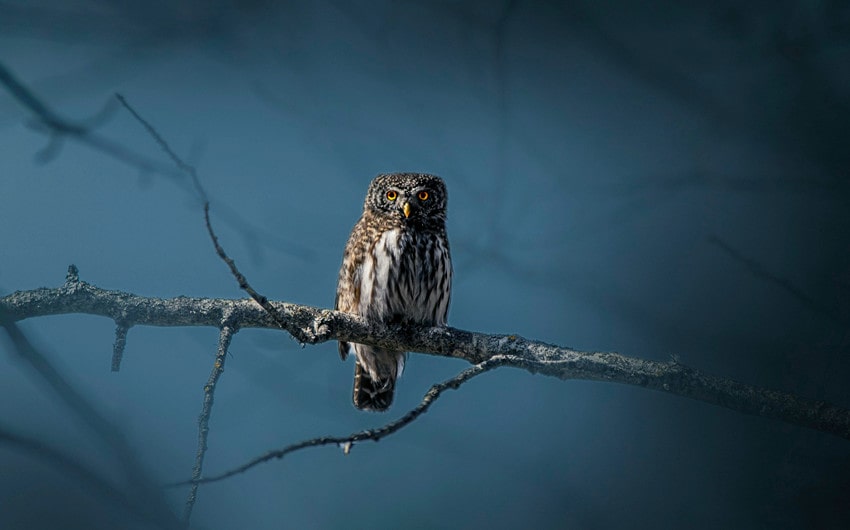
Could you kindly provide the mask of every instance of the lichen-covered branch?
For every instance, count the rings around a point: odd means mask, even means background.
[[[111,369],[114,373],[120,371],[120,366],[123,359],[123,355],[126,345],[127,336],[130,326],[120,320],[116,320],[115,340],[113,346],[113,354],[112,358]]]
[[[710,403],[748,414],[777,419],[850,439],[850,410],[826,402],[807,400],[789,393],[752,386],[728,379],[702,373],[675,361],[662,362],[639,359],[614,353],[578,351],[512,335],[485,334],[452,328],[386,326],[336,311],[281,302],[270,302],[276,309],[286,330],[302,343],[314,344],[332,340],[341,340],[375,345],[392,349],[460,358],[476,365],[497,355],[511,359],[506,365],[562,379],[580,379],[614,382],[638,386]],[[226,317],[238,328],[280,328],[266,311],[251,299],[176,298],[165,299],[144,297],[124,292],[105,290],[79,280],[76,268],[71,266],[65,283],[61,287],[19,291],[0,298],[0,309],[8,319],[16,321],[39,316],[75,313],[99,315],[131,325],[172,326],[220,326]]]
[[[184,520],[188,525],[197,497],[198,487],[202,476],[204,459],[207,449],[207,443],[209,431],[209,422],[211,415],[216,385],[223,372],[229,348],[233,335],[239,330],[226,319],[220,329],[218,348],[212,370],[207,383],[204,387],[204,397],[202,410],[199,416],[198,425],[199,429],[198,438],[198,447],[196,453],[195,463],[193,467],[191,487],[184,508]]]

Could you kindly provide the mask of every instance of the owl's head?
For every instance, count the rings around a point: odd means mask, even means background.
[[[417,173],[379,174],[371,183],[366,198],[365,209],[387,218],[396,220],[400,223],[427,224],[445,222],[447,198],[446,188],[442,179],[434,175]]]

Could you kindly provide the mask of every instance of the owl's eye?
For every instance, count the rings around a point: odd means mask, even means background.
[[[386,194],[387,199],[391,201],[395,201],[398,197],[398,193],[397,192],[393,190],[389,190]]]
[[[426,201],[429,197],[429,193],[426,191],[420,191],[418,194],[418,196],[419,200],[424,201]]]

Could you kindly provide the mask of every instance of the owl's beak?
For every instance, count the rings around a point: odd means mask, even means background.
[[[408,218],[411,212],[411,206],[409,202],[405,202],[402,209],[404,214],[406,218]]]

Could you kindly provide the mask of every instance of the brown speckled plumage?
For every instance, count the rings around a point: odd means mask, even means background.
[[[353,229],[346,245],[339,277],[335,307],[339,310],[385,322],[408,322],[436,326],[445,326],[451,291],[452,271],[449,247],[445,229],[447,195],[443,180],[433,175],[413,173],[379,174],[372,182],[367,193],[363,214]],[[344,360],[349,353],[354,353],[356,358],[353,400],[355,407],[366,410],[386,410],[392,402],[396,380],[404,367],[405,353],[352,343],[339,342],[339,353]]]

